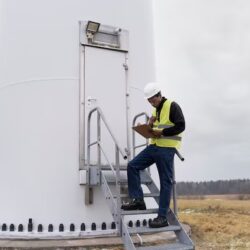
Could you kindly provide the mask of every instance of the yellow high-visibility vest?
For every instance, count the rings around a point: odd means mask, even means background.
[[[154,130],[163,130],[164,128],[168,128],[174,126],[174,123],[171,122],[169,118],[170,112],[170,108],[172,101],[168,100],[167,99],[164,103],[160,113],[160,117],[159,121],[157,120],[154,122],[153,127]],[[162,137],[156,139],[152,138],[151,139],[150,144],[154,144],[160,147],[173,147],[179,149],[181,145],[181,141],[182,137],[181,134],[177,134],[179,135],[171,136],[160,136]],[[155,117],[156,117],[156,108],[154,108],[153,111],[152,115]]]

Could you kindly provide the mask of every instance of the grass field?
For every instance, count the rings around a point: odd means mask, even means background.
[[[201,199],[178,199],[179,214],[179,218],[182,223],[190,224],[192,232],[192,238],[196,245],[196,249],[204,250],[211,249],[219,250],[228,249],[245,250],[250,249],[250,200],[240,200],[232,199],[232,197],[222,196],[218,196],[214,197],[204,197]]]

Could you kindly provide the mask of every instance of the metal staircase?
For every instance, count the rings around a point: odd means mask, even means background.
[[[145,225],[141,227],[129,227],[125,221],[125,217],[133,215],[141,216],[147,214],[157,214],[159,208],[143,210],[125,211],[120,209],[122,200],[128,198],[127,193],[121,193],[121,188],[127,186],[127,178],[126,169],[121,167],[120,160],[120,156],[127,160],[127,154],[122,150],[112,132],[100,108],[97,107],[90,111],[88,118],[87,137],[88,135],[87,144],[88,142],[87,151],[87,160],[88,186],[100,185],[112,215],[116,224],[117,234],[122,237],[125,250],[134,250],[138,249],[143,250],[162,250],[173,249],[184,250],[195,249],[192,241],[187,234],[180,223],[175,213],[170,208],[167,215],[169,223],[169,227],[157,228],[150,228]],[[136,246],[133,241],[131,236],[135,234],[149,234],[161,232],[165,232],[167,231],[171,231],[175,233],[176,237],[176,242],[167,243],[163,245],[149,246]],[[110,162],[101,143],[101,119],[112,138],[115,145],[115,163]],[[150,197],[155,199],[156,203],[159,204],[159,190],[150,175],[149,171],[145,170],[140,172],[141,178],[141,183],[148,188],[149,192],[144,194],[144,198]],[[90,141],[91,129],[91,117],[94,112],[97,112],[97,140],[93,142]],[[97,144],[97,155],[98,161],[96,166],[90,165],[91,151],[91,147]],[[110,169],[108,171],[107,164],[103,169],[101,162],[101,155],[103,155]],[[146,143],[135,147],[135,140],[133,134],[133,156],[135,153],[135,148],[146,145]],[[137,117],[145,115],[145,113],[142,113],[135,117],[133,123],[135,123]],[[174,202],[174,206],[176,206],[176,202]]]

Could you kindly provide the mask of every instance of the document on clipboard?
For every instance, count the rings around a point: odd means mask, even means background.
[[[141,124],[143,125],[139,125],[131,128],[134,130],[138,133],[144,137],[148,139],[149,138],[155,137],[154,136],[152,132],[151,133],[152,128],[147,124]]]

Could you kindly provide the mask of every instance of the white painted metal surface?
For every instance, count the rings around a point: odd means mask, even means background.
[[[84,201],[84,187],[79,185],[79,102],[79,20],[93,20],[109,25],[120,27],[129,31],[129,70],[128,79],[130,94],[131,116],[144,110],[143,95],[137,88],[142,89],[145,83],[155,79],[154,70],[152,15],[152,4],[150,0],[126,1],[109,0],[105,1],[93,0],[56,0],[52,1],[46,0],[0,0],[0,125],[0,236],[4,222],[8,226],[7,233],[12,222],[16,229],[19,224],[23,224],[25,233],[27,229],[28,219],[32,218],[34,234],[36,233],[38,224],[42,224],[45,230],[51,223],[57,231],[60,223],[64,224],[65,230],[69,230],[69,225],[73,222],[78,232],[83,221],[88,228],[94,221],[99,228],[102,222],[110,223],[112,219],[100,189],[96,188],[93,205],[85,206]],[[95,54],[103,54],[99,63],[99,68],[111,58],[122,62],[124,58],[123,54],[118,55],[111,52],[99,52],[92,48],[88,48],[87,53],[91,52],[87,66],[96,82],[98,81],[98,73],[94,72],[93,65]],[[114,128],[116,134],[126,130],[125,115],[116,119],[119,123]],[[95,94],[89,84],[89,95],[100,99],[100,93],[106,93],[107,87],[103,83]],[[122,103],[126,102],[117,85],[114,92]],[[109,111],[106,116],[118,116],[117,104],[113,113]],[[121,141],[126,148],[126,140],[122,137]],[[100,76],[100,83],[103,79],[104,70]],[[107,110],[111,107],[107,100]],[[107,74],[105,82],[110,78]]]

